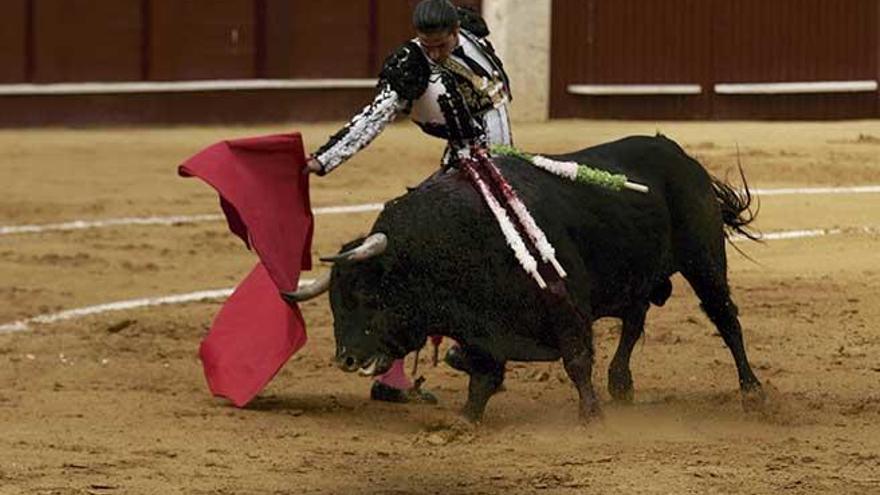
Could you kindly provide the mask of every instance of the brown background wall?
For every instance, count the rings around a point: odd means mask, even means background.
[[[0,83],[11,83],[22,82],[27,79],[26,68],[27,64],[26,45],[27,34],[26,29],[27,23],[23,21],[27,18],[26,5],[26,0],[7,0],[0,3],[0,19],[5,19],[0,30]]]
[[[878,116],[878,92],[839,94],[788,95],[757,96],[713,94],[715,83],[741,83],[873,80],[880,78],[880,30],[880,0],[553,0],[551,117],[657,118],[844,118]],[[584,96],[567,94],[568,84],[651,84],[702,84],[704,94],[692,96]]]
[[[880,78],[880,0],[553,0],[550,113],[552,117],[645,118],[847,118],[880,116],[879,93],[788,95],[719,95],[712,92],[715,83],[844,80],[875,80]],[[416,0],[64,0],[3,0],[0,4],[0,84],[108,81],[155,81],[269,78],[374,78],[386,54],[412,35],[409,16]],[[0,125],[138,122],[207,122],[344,119],[372,96],[370,88],[173,94],[66,96],[0,96]],[[584,96],[567,94],[568,84],[648,84],[702,84],[701,96]],[[480,8],[481,0],[462,0],[457,3]]]
[[[880,52],[880,0],[773,0],[740,0],[729,2],[715,0],[713,7],[715,13],[714,62],[714,80],[718,82],[751,82],[874,80],[880,78],[880,70],[877,65]],[[719,118],[751,118],[762,114],[782,118],[804,115],[825,118],[869,117],[878,115],[878,93],[763,96],[715,95],[712,112]]]
[[[331,3],[317,1],[295,2],[270,1],[271,11],[266,14],[269,19],[279,19],[271,47],[280,49],[273,51],[270,66],[283,68],[278,76],[297,78],[360,78],[373,77],[370,70],[371,44],[371,29],[376,20],[370,17],[376,9],[372,2],[365,0],[336,0]]]
[[[587,97],[567,94],[568,84],[662,84],[705,83],[711,79],[709,61],[711,57],[711,14],[704,6],[709,0],[670,0],[656,1],[634,0],[554,0],[551,57],[551,117],[597,116],[623,118],[643,117],[647,106],[656,118],[708,117],[706,95],[692,96],[617,96]]]
[[[410,17],[415,0],[20,0],[3,0],[0,4],[0,18],[4,19],[0,37],[0,81],[12,83],[48,83],[57,82],[274,78],[370,78],[375,76],[385,56],[399,44],[412,36]],[[480,0],[466,0],[455,3],[480,8]]]
[[[147,50],[145,54],[148,62],[147,79],[156,80],[241,79],[254,77],[255,33],[254,5],[252,0],[151,0],[146,3],[148,13],[144,28],[148,31]],[[122,3],[140,4],[140,0],[122,0]]]
[[[277,78],[282,79],[375,78],[384,59],[396,46],[413,36],[410,18],[416,0],[0,0],[0,84]],[[64,125],[146,122],[172,123],[201,122],[219,123],[338,119],[346,118],[372,97],[372,88],[124,94],[0,96],[0,126],[57,124]],[[457,4],[480,9],[481,0],[457,0]]]
[[[31,81],[37,83],[56,82],[137,80],[140,76],[141,22],[139,5],[136,1],[100,0],[40,0],[32,3],[33,41]]]

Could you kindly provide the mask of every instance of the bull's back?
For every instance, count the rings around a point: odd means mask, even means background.
[[[569,159],[615,173],[625,174],[629,180],[649,186],[655,199],[664,205],[653,207],[666,209],[670,223],[670,234],[676,259],[675,270],[680,267],[682,261],[692,257],[695,251],[711,250],[714,256],[723,256],[724,246],[723,220],[710,175],[701,164],[687,154],[678,144],[662,135],[654,136],[635,136],[585,149],[565,156]]]
[[[627,161],[625,168],[628,174],[636,178],[642,174],[647,174],[648,179],[663,182],[663,199],[667,206],[674,227],[671,232],[678,266],[695,257],[724,258],[724,224],[718,198],[715,192],[710,174],[701,164],[691,157],[676,143],[662,136],[652,137],[634,137],[619,141],[625,151],[621,153]]]
[[[670,190],[677,190],[706,174],[697,163],[691,163],[675,144],[661,138],[633,137],[557,157],[615,173],[625,173],[630,180],[649,186],[648,194],[628,190],[614,191],[592,185],[575,183],[543,171],[517,158],[499,157],[497,163],[556,249],[558,258],[569,273],[568,285],[579,303],[594,310],[594,316],[613,315],[635,299],[646,297],[655,286],[676,270],[673,244],[675,219],[682,216],[675,201],[669,201]],[[392,243],[408,252],[407,260],[419,270],[430,271],[437,285],[451,288],[447,294],[432,293],[439,299],[458,298],[471,307],[494,307],[509,308],[540,303],[534,283],[517,264],[494,218],[475,189],[462,173],[452,172],[433,176],[411,192],[389,203],[377,222],[375,231],[397,230],[390,237]],[[528,313],[497,315],[497,319],[529,325],[525,318],[536,318],[535,325],[540,326],[540,314]],[[469,287],[466,295],[455,293],[458,287]]]
[[[669,276],[694,260],[724,264],[724,225],[711,177],[702,165],[692,158],[676,143],[662,136],[634,136],[551,158],[575,162],[613,173],[626,175],[629,180],[650,187],[647,194],[627,190],[612,191],[596,186],[586,186],[560,180],[564,201],[555,203],[556,207],[569,209],[564,226],[570,231],[576,224],[582,258],[588,266],[589,276],[603,282],[601,287],[591,289],[591,304],[606,307],[610,314],[629,302],[630,296],[637,298],[667,280]],[[547,194],[537,194],[535,200],[548,201]],[[546,178],[549,174],[538,171]]]

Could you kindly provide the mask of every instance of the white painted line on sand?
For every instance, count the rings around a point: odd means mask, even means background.
[[[363,213],[364,212],[381,211],[384,207],[384,203],[368,203],[366,204],[343,206],[339,206],[317,207],[313,209],[313,214],[317,215],[324,214]]]
[[[880,228],[876,227],[849,227],[845,228],[821,229],[786,231],[773,232],[761,235],[763,240],[784,240],[806,238],[827,236],[843,234],[851,234],[855,235],[862,234],[875,234],[880,233]],[[745,240],[736,238],[732,240]]]
[[[761,240],[771,241],[772,240],[783,240],[809,238],[841,234],[844,231],[840,229],[811,229],[809,230],[802,230],[784,231],[765,233],[761,235]],[[749,240],[749,238],[738,234],[730,237],[731,242],[737,242]]]
[[[184,215],[161,217],[156,216],[115,218],[94,221],[78,220],[62,223],[36,225],[0,226],[0,235],[36,233],[55,231],[66,231],[129,225],[169,225],[221,221],[225,217],[220,214],[202,214],[200,215]],[[841,194],[851,194],[880,193],[880,185],[868,185],[864,186],[838,187],[794,188],[764,189],[751,189],[753,194],[761,196],[790,195]],[[357,205],[318,207],[313,209],[314,215],[358,213],[380,211],[385,207],[382,203],[368,203]]]
[[[838,187],[791,188],[765,189],[751,189],[752,194],[763,196],[790,195],[805,195],[828,194],[852,194],[875,193],[880,193],[880,185],[870,185],[866,186]]]
[[[30,324],[37,323],[51,323],[108,312],[140,308],[160,305],[175,304],[220,299],[230,296],[235,288],[225,288],[227,289],[208,290],[175,295],[119,301],[36,316],[11,323],[0,325],[0,334],[27,330]],[[312,283],[314,279],[304,279],[300,282],[303,286]]]
[[[183,215],[160,217],[156,216],[146,217],[128,217],[89,221],[83,220],[77,220],[69,222],[38,225],[0,226],[0,235],[36,233],[55,231],[67,231],[130,225],[170,225],[221,221],[225,218],[222,214],[203,214],[199,215]],[[314,215],[357,213],[383,210],[383,203],[369,203],[360,205],[342,206],[317,207],[312,210]]]
[[[128,225],[170,225],[182,223],[190,223],[222,220],[224,216],[220,214],[206,214],[202,215],[155,217],[127,217],[93,221],[77,220],[69,222],[39,225],[0,226],[0,235],[31,233],[37,233],[49,231],[65,231]]]
[[[235,289],[229,289],[210,290],[169,296],[122,301],[75,309],[37,316],[6,324],[0,325],[0,334],[24,331],[28,330],[31,323],[49,323],[107,312],[169,304],[176,304],[188,302],[218,299],[228,297]],[[819,237],[849,233],[873,233],[880,232],[880,228],[869,227],[845,228],[784,231],[772,232],[763,234],[761,238],[768,241],[775,240],[784,240]],[[312,283],[315,279],[304,279],[300,281],[300,286]],[[731,240],[737,242],[747,240],[742,236],[733,236]]]

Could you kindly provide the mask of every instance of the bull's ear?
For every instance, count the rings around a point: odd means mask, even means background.
[[[328,271],[310,284],[299,288],[293,292],[281,292],[281,296],[287,303],[291,305],[295,303],[303,302],[312,299],[325,292],[329,289],[331,273]]]
[[[360,246],[343,252],[333,256],[321,257],[321,260],[327,262],[353,262],[362,261],[379,255],[383,253],[387,247],[387,236],[383,233],[374,233],[365,239]]]

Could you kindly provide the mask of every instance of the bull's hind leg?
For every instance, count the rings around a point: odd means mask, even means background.
[[[592,371],[594,359],[594,353],[592,333],[592,322],[576,317],[571,325],[564,325],[559,330],[559,346],[565,371],[574,384],[579,394],[579,411],[581,419],[585,421],[600,415],[599,402],[594,391],[592,381]]]
[[[731,298],[726,276],[726,270],[722,265],[721,269],[715,269],[702,267],[702,270],[683,271],[683,274],[695,291],[701,302],[701,307],[716,327],[733,356],[737,369],[744,407],[748,409],[759,407],[764,403],[765,396],[760,382],[752,370],[747,357],[743,341],[741,326],[738,317],[738,310]]]
[[[609,367],[608,374],[608,391],[615,400],[626,402],[631,402],[634,396],[633,387],[633,382],[630,367],[631,354],[635,345],[643,333],[646,315],[650,305],[646,302],[635,306],[626,311],[622,318],[622,326],[621,335],[618,347]]]

